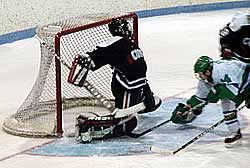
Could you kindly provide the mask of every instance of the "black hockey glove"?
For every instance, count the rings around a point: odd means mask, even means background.
[[[150,88],[148,84],[146,84],[143,88],[143,92],[145,97],[144,101],[146,108],[143,112],[143,113],[150,112],[154,111],[156,108],[155,100],[153,94],[153,93]]]

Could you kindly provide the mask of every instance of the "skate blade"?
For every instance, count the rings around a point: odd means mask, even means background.
[[[234,148],[242,145],[242,140],[241,139],[234,142],[230,143],[226,143],[225,146],[227,148]]]

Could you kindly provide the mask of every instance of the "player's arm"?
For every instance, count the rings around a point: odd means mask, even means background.
[[[212,88],[214,89],[210,91],[208,96],[207,99],[209,102],[214,103],[218,101],[220,99],[227,99],[231,100],[235,102],[238,102],[237,97],[239,90],[238,86],[235,84],[219,84],[221,85],[217,85]]]
[[[203,88],[204,90],[198,94],[200,96],[194,95],[188,100],[187,100],[186,104],[179,103],[178,105],[172,114],[172,118],[171,118],[173,122],[179,124],[183,124],[191,122],[195,119],[197,115],[200,115],[204,106],[208,103],[214,103],[218,102],[219,99],[227,99],[231,100],[236,103],[240,103],[242,101],[237,99],[238,88],[233,84],[220,84],[210,88],[209,92],[207,92],[205,88]],[[201,96],[203,95],[204,97]]]
[[[127,51],[123,48],[126,48],[127,44],[124,38],[116,36],[114,37],[113,37],[104,43],[103,43],[98,46],[92,51],[87,53],[91,58],[95,64],[95,67],[92,68],[92,70],[96,70],[103,66],[107,64],[109,64],[112,66],[117,66],[118,64],[122,64],[125,60],[125,56]]]
[[[230,29],[229,24],[231,23],[226,24],[220,31],[219,34],[220,35],[219,42],[220,40],[221,57],[227,58],[231,58],[232,57],[232,53],[231,49],[233,44],[234,44],[235,35],[234,35],[235,33]]]
[[[115,52],[113,52],[117,49],[117,45],[118,41],[122,38],[118,37],[120,38],[112,38],[108,41],[96,47],[93,51],[84,53],[85,54],[78,54],[74,59],[71,66],[70,72],[68,76],[68,82],[77,86],[82,87],[85,80],[87,76],[89,70],[90,70],[94,71],[107,64],[111,64],[115,57]],[[117,60],[121,60],[121,57],[120,59]]]

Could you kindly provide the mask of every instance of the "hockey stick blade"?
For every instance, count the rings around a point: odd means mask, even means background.
[[[151,150],[152,152],[164,155],[169,156],[174,155],[173,151],[165,149],[155,146],[151,146],[150,148],[150,152]]]

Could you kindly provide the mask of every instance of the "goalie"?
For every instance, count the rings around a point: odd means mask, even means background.
[[[215,103],[221,100],[221,104],[223,112],[225,123],[232,135],[224,139],[224,141],[227,147],[230,147],[238,143],[242,136],[238,119],[237,118],[237,108],[243,101],[247,101],[250,94],[250,69],[249,65],[241,61],[235,60],[225,60],[213,61],[210,57],[206,56],[201,56],[197,61],[194,66],[194,70],[199,80],[196,94],[187,100],[186,104],[179,103],[179,104],[174,111],[171,119],[173,123],[180,124],[184,124],[192,122],[197,116],[201,114],[203,107],[208,103]]]
[[[121,109],[128,108],[139,103],[144,102],[146,109],[137,113],[145,113],[155,111],[160,105],[162,101],[156,101],[151,90],[146,78],[147,66],[142,51],[133,40],[130,25],[125,19],[112,19],[112,22],[108,24],[108,28],[112,36],[112,38],[96,47],[92,52],[88,52],[83,55],[78,55],[73,62],[71,70],[68,78],[68,82],[80,87],[82,87],[89,70],[94,71],[107,64],[111,65],[113,71],[113,75],[111,85],[111,91],[115,98],[115,107]],[[80,137],[83,142],[87,142],[94,138],[98,139],[115,136],[119,136],[131,133],[137,125],[137,118],[135,114],[122,118],[115,118],[108,114],[106,115],[94,113],[89,114],[83,114],[79,116],[77,120],[78,130]],[[78,71],[76,67],[80,67]]]

